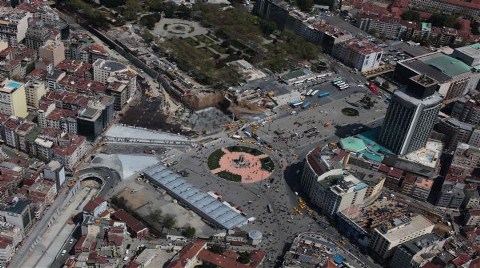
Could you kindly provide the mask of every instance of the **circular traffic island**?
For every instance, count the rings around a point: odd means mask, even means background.
[[[266,154],[258,149],[244,146],[230,146],[228,147],[224,147],[213,152],[208,158],[207,164],[211,172],[224,179],[244,183],[253,183],[264,180],[270,176],[275,169],[275,165],[272,159]]]
[[[348,108],[343,108],[341,111],[344,115],[349,116],[357,116],[359,115],[359,111],[353,108],[347,107]]]

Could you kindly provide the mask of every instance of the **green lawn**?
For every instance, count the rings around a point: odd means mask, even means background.
[[[220,167],[219,162],[220,158],[225,154],[221,149],[219,149],[215,151],[208,157],[207,163],[210,170],[212,170],[216,169]]]
[[[191,37],[183,39],[189,44],[193,46],[198,46],[199,44],[200,43]]]
[[[226,148],[231,152],[243,152],[251,154],[255,156],[258,156],[263,154],[265,153],[257,149],[243,146],[231,146]]]
[[[271,158],[270,157],[266,157],[261,159],[261,168],[266,171],[271,172],[274,170],[275,166],[275,165]]]
[[[214,43],[214,41],[212,39],[205,35],[198,35],[200,36],[196,36],[196,39],[201,42],[202,42],[206,45],[210,45]]]
[[[239,175],[231,173],[227,171],[222,171],[216,174],[217,175],[222,178],[228,180],[234,181],[236,182],[240,182],[242,177]]]
[[[225,48],[219,45],[215,44],[216,45],[209,46],[216,51],[221,54],[226,54],[226,52],[227,48]]]

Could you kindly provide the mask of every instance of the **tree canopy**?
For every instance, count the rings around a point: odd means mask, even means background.
[[[401,18],[408,21],[414,21],[419,22],[421,18],[419,12],[412,10],[408,10],[401,14]]]

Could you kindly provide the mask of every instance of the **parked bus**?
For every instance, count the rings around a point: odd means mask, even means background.
[[[232,135],[232,138],[235,139],[240,139],[243,138],[239,135]]]
[[[319,98],[329,96],[330,94],[330,92],[323,92],[325,93],[320,93],[318,96]]]
[[[310,95],[313,91],[313,89],[310,89],[310,91],[309,89],[305,95],[306,96],[310,96]]]
[[[303,103],[303,101],[297,100],[295,101],[290,102],[290,106],[294,108],[301,106]]]
[[[314,96],[320,91],[318,90],[314,90],[311,94],[310,96]]]
[[[340,90],[346,89],[349,88],[349,85],[348,84],[340,86]]]
[[[274,212],[273,211],[272,207],[269,203],[267,206],[267,211],[270,213]]]
[[[302,107],[302,109],[306,109],[310,107],[311,103],[309,102],[305,102]]]
[[[335,80],[337,81],[333,81],[332,84],[336,85],[343,82],[343,80]]]
[[[340,87],[341,87],[349,84],[346,84],[348,83],[342,82],[340,83],[339,83],[335,86]]]

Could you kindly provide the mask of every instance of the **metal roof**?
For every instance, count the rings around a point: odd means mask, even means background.
[[[178,174],[173,172],[163,165],[158,165],[148,169],[144,172],[147,178],[155,184],[163,188],[175,198],[188,205],[192,209],[196,211],[199,215],[205,218],[210,222],[222,228],[229,230],[243,225],[247,223],[247,218],[242,215],[234,208],[222,202],[189,183]]]

